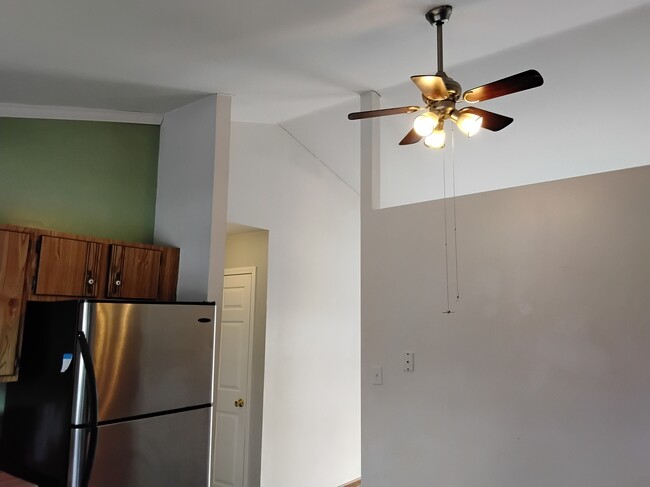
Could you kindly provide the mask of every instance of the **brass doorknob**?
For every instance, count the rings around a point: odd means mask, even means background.
[[[244,407],[245,402],[244,401],[244,400],[240,398],[234,402],[235,407],[240,407],[238,408]]]

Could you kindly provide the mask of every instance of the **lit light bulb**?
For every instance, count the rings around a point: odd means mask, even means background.
[[[480,129],[482,124],[483,118],[473,113],[465,112],[461,112],[456,120],[459,130],[469,137],[474,136]]]
[[[413,125],[415,132],[422,137],[425,137],[431,135],[435,128],[438,122],[438,116],[434,113],[428,112],[415,118]]]
[[[445,144],[445,139],[446,135],[444,130],[441,128],[436,128],[431,134],[424,139],[424,144],[428,147],[434,149],[440,149],[444,148]]]

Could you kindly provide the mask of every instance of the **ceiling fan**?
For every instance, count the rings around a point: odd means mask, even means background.
[[[446,74],[443,67],[443,44],[442,27],[450,18],[453,9],[449,4],[432,8],[424,17],[437,28],[437,73],[433,75],[415,75],[410,78],[420,90],[425,106],[407,106],[349,113],[348,120],[355,120],[392,115],[427,111],[415,118],[412,128],[399,144],[403,145],[414,144],[424,138],[424,144],[430,148],[441,149],[445,144],[444,122],[449,119],[456,123],[460,131],[469,137],[473,136],[482,128],[492,131],[499,131],[513,122],[513,118],[470,106],[457,109],[456,104],[461,97],[461,85]],[[466,91],[462,95],[462,100],[468,103],[481,102],[543,85],[543,79],[539,72],[531,69]]]

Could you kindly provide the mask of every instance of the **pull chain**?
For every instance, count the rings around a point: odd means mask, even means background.
[[[448,229],[448,220],[447,193],[446,188],[447,184],[446,177],[447,170],[446,169],[447,164],[446,151],[443,151],[443,198],[444,220],[445,271],[446,283],[446,310],[442,313],[447,314],[453,313],[450,306],[449,260]],[[458,256],[456,205],[455,165],[455,133],[452,126],[451,137],[452,193],[452,200],[454,243],[455,274],[456,286],[456,302],[460,300],[459,285]]]
[[[446,295],[446,310],[442,313],[447,314],[452,313],[450,306],[449,279],[449,268],[448,245],[448,234],[447,211],[447,203],[446,180],[446,150],[443,150],[443,199],[444,221],[444,236],[445,258]]]
[[[455,133],[453,125],[452,128],[452,173],[453,195],[453,213],[454,235],[454,243],[455,265],[456,289],[456,301],[458,302],[460,298],[459,287],[458,255],[457,221],[456,218],[456,196],[455,173]]]

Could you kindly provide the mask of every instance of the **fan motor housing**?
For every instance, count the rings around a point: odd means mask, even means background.
[[[450,77],[446,75],[447,74],[443,72],[436,75],[443,77],[442,78],[449,93],[449,97],[447,98],[457,101],[462,93],[462,89],[460,84],[456,81]]]
[[[429,109],[438,113],[440,117],[444,120],[450,118],[455,109],[455,102],[448,100],[443,100],[441,101],[437,101],[430,104]]]

